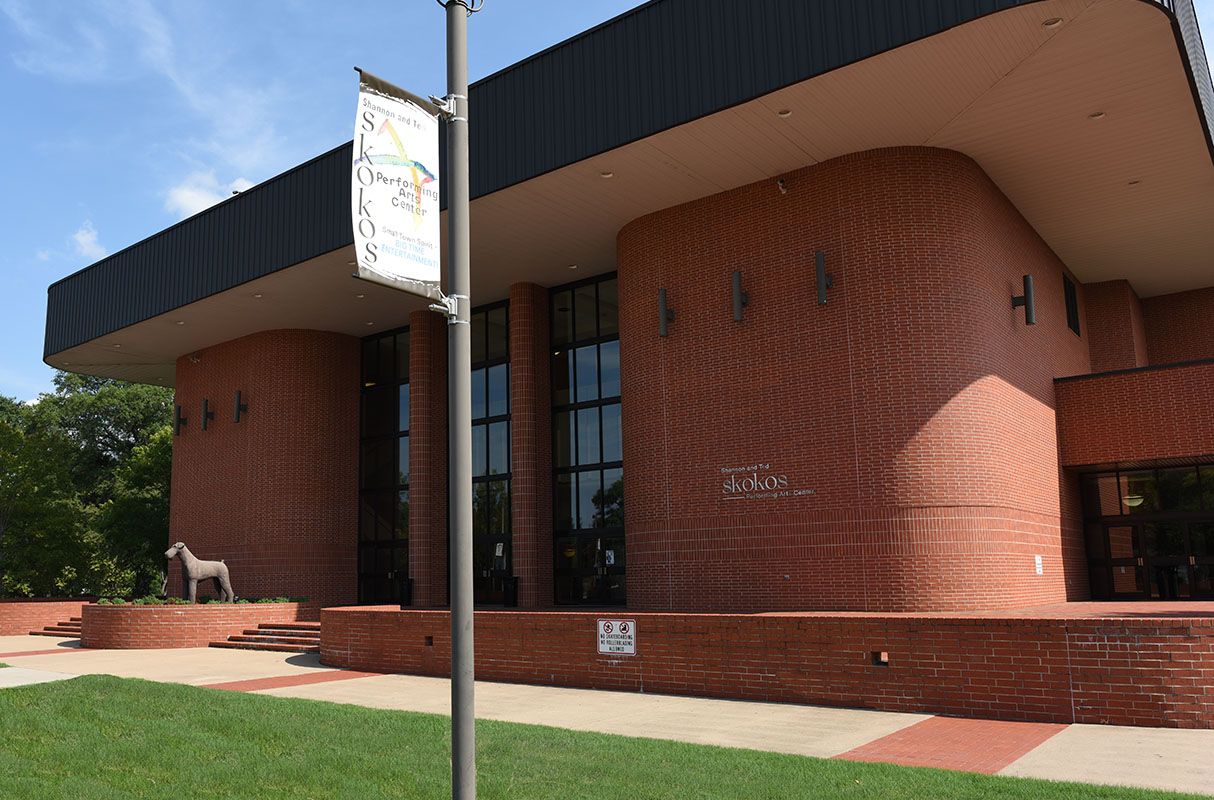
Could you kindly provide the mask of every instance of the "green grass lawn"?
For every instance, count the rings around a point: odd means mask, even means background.
[[[252,800],[422,798],[449,798],[449,722],[446,717],[203,689],[102,676],[86,676],[67,681],[0,690],[0,798],[88,800],[92,798],[248,798]],[[557,799],[630,800],[637,798],[785,798],[907,800],[926,798],[1084,798],[1175,798],[1181,795],[834,761],[481,720],[477,728],[480,797],[525,800]]]

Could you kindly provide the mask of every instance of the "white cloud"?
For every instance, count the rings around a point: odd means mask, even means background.
[[[18,67],[33,74],[75,83],[147,82],[149,75],[161,78],[182,108],[173,112],[178,123],[163,144],[181,159],[177,182],[166,189],[166,207],[185,217],[216,203],[235,189],[247,188],[249,181],[233,176],[252,175],[259,179],[288,166],[293,160],[280,130],[281,110],[289,105],[283,86],[251,79],[247,71],[233,71],[235,63],[184,8],[142,0],[98,0],[90,4],[64,3],[35,4],[28,0],[0,0],[0,19],[7,16],[26,46],[13,48],[11,58]]]
[[[77,254],[90,260],[95,261],[105,257],[108,253],[107,249],[98,242],[98,233],[90,219],[86,219],[82,224],[71,236]]]
[[[46,249],[38,249],[35,254],[38,261],[45,262],[49,261],[52,255],[50,251]]]
[[[252,182],[244,178],[239,178],[225,185],[220,183],[213,170],[192,172],[181,182],[168,190],[165,200],[165,208],[183,218],[191,216],[227,198],[234,192],[244,191],[252,186]]]

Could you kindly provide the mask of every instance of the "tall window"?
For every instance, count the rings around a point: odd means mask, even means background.
[[[409,455],[409,335],[407,329],[363,339],[360,432],[359,600],[363,603],[388,603],[401,601],[401,587],[408,575]]]
[[[1081,335],[1080,322],[1079,305],[1076,285],[1068,276],[1063,275],[1064,296],[1067,321],[1068,327],[1077,335]]]
[[[551,295],[551,322],[555,487],[554,510],[554,600],[560,604],[616,604],[625,602],[625,557],[617,281],[613,275],[554,290]]]
[[[508,309],[505,303],[473,312],[471,319],[473,491],[473,543],[475,602],[486,604],[499,604],[513,601],[510,483],[511,474],[508,327]]]

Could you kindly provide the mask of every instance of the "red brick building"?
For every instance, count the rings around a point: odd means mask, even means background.
[[[1214,599],[1214,150],[1210,135],[1214,95],[1189,0],[763,4],[655,0],[472,86],[474,535],[477,599],[484,608],[626,607],[630,613],[866,612],[872,614],[971,614],[1087,600]],[[448,597],[446,325],[419,300],[353,280],[346,144],[51,286],[45,360],[63,369],[174,386],[179,410],[173,469],[171,537],[230,565],[238,595],[305,595],[326,605],[395,604],[441,609]],[[899,701],[889,707],[963,709],[966,704]],[[822,699],[784,684],[774,698]]]

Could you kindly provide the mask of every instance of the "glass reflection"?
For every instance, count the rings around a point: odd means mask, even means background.
[[[621,408],[619,404],[602,406],[602,461],[608,463],[622,461],[622,445]]]
[[[601,397],[606,398],[617,397],[620,393],[619,341],[600,344],[600,383]]]

